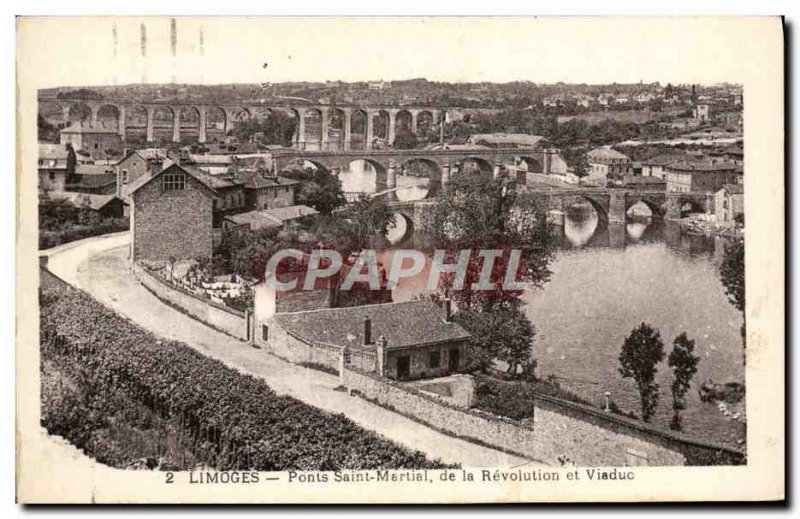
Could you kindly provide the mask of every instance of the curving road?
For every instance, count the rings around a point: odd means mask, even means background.
[[[278,393],[288,394],[308,404],[332,413],[342,413],[360,425],[407,447],[425,452],[428,456],[450,463],[459,463],[466,467],[490,467],[528,465],[533,463],[525,459],[445,435],[400,415],[355,397],[333,390],[339,383],[338,377],[289,363],[217,331],[163,303],[143,287],[133,276],[128,259],[129,233],[119,233],[75,242],[47,252],[49,269],[64,280],[91,293],[96,298],[155,334],[184,342],[206,355],[217,359],[238,370],[263,379]]]

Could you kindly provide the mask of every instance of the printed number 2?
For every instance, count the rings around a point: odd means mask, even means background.
[[[166,475],[166,484],[171,484],[173,483],[174,475],[172,472],[167,472]]]

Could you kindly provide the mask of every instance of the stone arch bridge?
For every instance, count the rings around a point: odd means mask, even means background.
[[[473,161],[478,167],[482,175],[498,177],[507,165],[525,163],[529,172],[549,174],[554,156],[560,152],[556,149],[492,148],[481,148],[465,149],[454,149],[412,150],[357,150],[332,152],[318,151],[284,150],[273,152],[274,168],[279,171],[294,163],[307,162],[334,173],[348,168],[353,161],[362,160],[369,164],[376,170],[375,192],[392,191],[396,186],[396,176],[403,167],[413,162],[423,162],[430,165],[429,190],[428,197],[434,197],[441,187],[447,184],[466,161]]]
[[[626,223],[628,210],[641,201],[650,208],[654,217],[670,220],[677,220],[681,218],[685,207],[690,206],[693,211],[711,214],[714,208],[713,194],[704,192],[676,193],[660,191],[644,191],[620,189],[587,188],[565,190],[539,191],[533,192],[547,201],[547,205],[550,210],[563,211],[575,202],[584,201],[590,203],[597,213],[600,220],[605,223]],[[405,218],[412,227],[419,225],[427,216],[433,207],[434,200],[420,200],[416,201],[395,201],[387,203],[393,211]]]
[[[166,132],[173,142],[179,142],[187,135],[201,143],[207,142],[212,133],[227,134],[234,122],[257,117],[267,117],[280,111],[296,120],[293,146],[298,149],[331,150],[372,149],[377,138],[393,144],[399,128],[403,126],[415,134],[446,119],[448,109],[420,106],[397,107],[393,106],[342,104],[331,105],[287,101],[281,104],[271,103],[199,103],[187,101],[131,102],[109,99],[95,100],[39,96],[39,112],[53,123],[63,126],[76,121],[85,121],[96,125],[101,121],[115,128],[124,141],[129,130],[143,131],[147,141],[155,141],[156,131]]]

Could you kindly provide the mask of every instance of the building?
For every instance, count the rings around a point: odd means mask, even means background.
[[[64,191],[68,178],[75,172],[76,166],[76,155],[71,146],[59,144],[49,144],[39,143],[38,170],[39,190],[47,193],[52,192],[59,193]]]
[[[715,213],[718,224],[728,226],[735,225],[737,218],[744,214],[744,190],[742,185],[726,184],[715,193]]]
[[[288,228],[314,217],[320,214],[314,209],[304,205],[294,205],[292,206],[282,207],[264,210],[257,210],[225,216],[223,226],[228,229],[235,228],[247,228],[251,230],[259,230],[273,228]]]
[[[63,146],[68,143],[72,145],[75,150],[87,153],[95,160],[102,160],[112,157],[118,156],[123,150],[121,138],[117,130],[97,124],[86,124],[76,123],[60,131],[60,142]]]
[[[77,207],[87,208],[97,212],[103,217],[112,218],[121,218],[124,216],[125,208],[123,201],[114,194],[92,194],[72,192],[67,192],[62,194],[62,198],[68,200]]]
[[[639,191],[665,191],[667,182],[666,180],[658,177],[652,176],[626,175],[621,182],[621,187],[628,189]]]
[[[342,349],[346,363],[349,357],[375,358],[371,365],[380,376],[401,381],[438,377],[464,371],[468,358],[468,340],[470,336],[463,328],[452,320],[449,301],[444,302],[443,309],[431,301],[411,301],[309,311],[268,315],[261,314],[257,295],[255,313],[256,326],[256,344],[296,360],[302,358],[315,349],[333,348]]]
[[[587,159],[590,167],[589,172],[588,179],[595,182],[604,183],[608,181],[619,181],[626,175],[631,174],[631,161],[629,157],[613,149],[606,147],[594,149],[587,153]]]
[[[246,174],[247,179],[244,185],[246,190],[247,202],[248,207],[262,210],[267,209],[273,209],[283,207],[287,207],[295,205],[295,198],[296,192],[299,182],[295,180],[277,176],[264,176],[253,173]]]
[[[69,177],[64,187],[64,191],[80,193],[103,195],[112,195],[116,194],[117,188],[117,176],[113,173],[99,173],[93,170],[91,172],[85,173],[77,173]],[[83,166],[78,166],[79,171]],[[100,171],[105,170],[102,167]]]
[[[127,191],[127,185],[135,183],[142,175],[151,175],[160,172],[166,165],[169,160],[166,149],[153,148],[130,150],[126,151],[122,158],[118,161],[115,168],[115,172],[117,176],[117,195],[127,201],[128,196]]]
[[[665,167],[681,160],[681,156],[670,154],[660,154],[642,161],[642,176],[647,177],[655,177],[661,179],[665,179],[666,177]]]
[[[665,167],[668,192],[716,192],[726,184],[737,184],[742,173],[741,166],[728,162],[704,163],[695,163],[677,162]]]
[[[177,164],[171,164],[156,174],[140,176],[135,182],[128,185],[128,193],[130,198],[131,252],[130,256],[133,261],[146,260],[150,261],[185,260],[211,257],[213,244],[212,234],[214,201],[220,196],[215,186],[216,179],[201,170]]]
[[[693,118],[700,122],[708,122],[711,116],[711,112],[710,105],[706,104],[700,104],[693,107]]]

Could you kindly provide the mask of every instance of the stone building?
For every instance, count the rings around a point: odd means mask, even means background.
[[[623,154],[610,148],[597,148],[587,153],[587,158],[589,165],[589,171],[588,180],[602,184],[610,180],[613,181],[621,180],[625,175],[631,174],[631,162],[630,158]]]
[[[220,197],[215,185],[217,179],[195,168],[173,164],[154,174],[141,176],[129,186],[131,234],[131,260],[165,261],[173,258],[177,260],[187,260],[212,256],[212,230],[214,201]]]
[[[64,191],[68,178],[75,172],[76,164],[75,152],[68,146],[60,144],[49,144],[39,143],[38,170],[39,190],[46,193],[59,193]],[[72,157],[70,162],[70,153]]]
[[[734,225],[738,216],[744,214],[744,191],[742,185],[726,184],[715,193],[715,214],[717,219],[717,223],[721,225]]]
[[[127,201],[128,195],[127,190],[127,186],[134,183],[143,175],[151,175],[160,172],[168,164],[169,160],[165,149],[153,148],[130,150],[116,163],[115,170],[117,177],[117,193],[123,200]]]
[[[99,125],[76,123],[60,131],[60,141],[62,145],[69,143],[77,150],[88,153],[94,160],[103,160],[117,156],[123,151],[121,138],[117,130]]]
[[[716,192],[726,184],[737,184],[742,173],[742,166],[729,162],[703,163],[693,163],[679,162],[668,165],[664,169],[666,176],[668,192]]]
[[[380,376],[401,381],[439,377],[463,371],[467,363],[469,334],[451,318],[449,301],[440,306],[430,301],[410,301],[286,313],[275,312],[276,307],[267,305],[256,295],[255,320],[256,328],[255,343],[296,362],[312,359],[336,368],[341,357],[348,363],[356,364],[362,369],[374,370]]]

